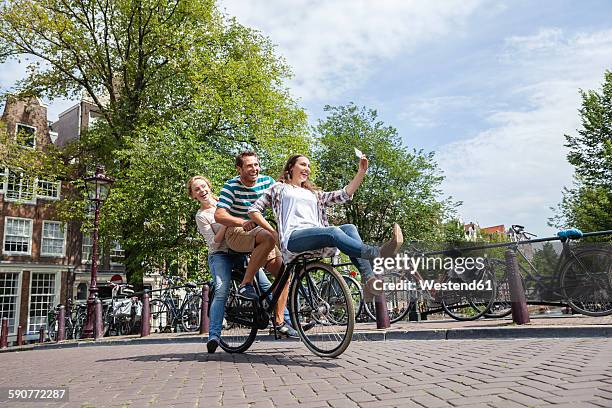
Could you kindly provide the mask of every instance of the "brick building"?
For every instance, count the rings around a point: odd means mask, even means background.
[[[16,169],[0,167],[0,236],[2,240],[2,250],[0,254],[0,315],[9,319],[9,335],[15,335],[17,326],[21,325],[26,335],[35,336],[40,326],[46,324],[47,310],[59,303],[65,304],[68,299],[86,299],[88,294],[92,242],[90,234],[82,233],[79,222],[63,222],[59,220],[53,206],[65,193],[66,186],[56,181],[33,178]],[[36,98],[19,99],[10,96],[6,102],[1,122],[7,127],[7,133],[26,148],[44,150],[47,145],[54,142],[65,144],[69,140],[77,138],[95,117],[91,104],[82,101],[62,114],[57,122],[50,124],[47,117],[47,108]],[[105,282],[114,274],[124,275],[124,268],[121,263],[123,252],[117,243],[112,243],[102,255],[98,281]]]

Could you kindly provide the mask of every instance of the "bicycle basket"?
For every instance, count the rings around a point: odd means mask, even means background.
[[[114,301],[113,304],[113,315],[117,317],[127,317],[131,316],[132,301],[129,299],[124,299],[126,300]]]

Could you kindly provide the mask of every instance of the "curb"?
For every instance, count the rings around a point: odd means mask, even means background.
[[[536,338],[612,338],[612,325],[586,325],[565,327],[553,326],[527,327],[497,327],[438,329],[415,330],[363,331],[353,333],[352,341],[387,341],[410,340],[418,341],[429,340],[463,340],[502,339],[506,340]],[[196,344],[205,342],[207,336],[183,336],[179,337],[157,337],[110,339],[95,341],[90,340],[77,342],[69,341],[63,343],[31,344],[0,349],[0,353],[48,349],[46,350],[89,347],[160,344]],[[273,335],[266,334],[257,336],[256,342],[280,341],[285,342],[298,342],[298,339],[285,339],[275,340]]]

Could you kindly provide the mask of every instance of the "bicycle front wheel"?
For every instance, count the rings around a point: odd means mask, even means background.
[[[202,299],[201,295],[193,295],[185,304],[181,310],[181,330],[188,332],[195,332],[199,330],[200,326],[200,318]]]
[[[612,314],[612,252],[603,250],[589,250],[574,254],[564,266],[560,276],[561,290],[568,303],[573,310],[579,313],[590,316],[604,316]]]
[[[310,351],[319,356],[334,358],[342,354],[351,343],[355,322],[355,315],[353,301],[345,280],[342,276],[329,265],[317,262],[307,263],[304,268],[298,271],[292,282],[289,295],[292,321],[302,341]]]

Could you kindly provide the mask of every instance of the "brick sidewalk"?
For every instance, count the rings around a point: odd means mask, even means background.
[[[456,406],[513,408],[529,406],[612,407],[612,339],[531,339],[525,340],[355,342],[339,359],[325,360],[312,355],[299,343],[256,343],[247,354],[231,355],[221,352],[208,356],[203,344],[169,344],[79,348],[3,354],[0,358],[0,383],[4,386],[68,386],[70,398],[69,403],[45,405],[68,407],[168,407],[278,407],[291,406],[316,407],[447,407]]]
[[[405,321],[397,322],[387,329],[376,329],[376,324],[372,322],[356,324],[353,341],[392,340],[429,340],[490,339],[547,338],[563,338],[574,337],[603,338],[612,337],[612,316],[600,317],[590,317],[578,315],[565,315],[532,318],[530,323],[519,326],[514,324],[510,318],[500,319],[482,319],[474,321],[460,322],[453,320],[435,320],[415,322]],[[155,333],[142,339],[139,335],[106,337],[94,343],[90,340],[76,342],[72,340],[59,343],[33,344],[5,349],[0,349],[0,355],[5,352],[59,348],[133,344],[144,343],[200,343],[206,336],[191,333]],[[261,330],[258,335],[258,341],[274,341],[274,337],[268,334],[268,330]]]

